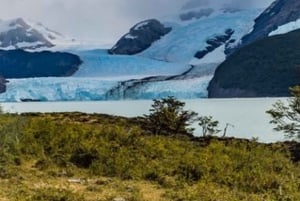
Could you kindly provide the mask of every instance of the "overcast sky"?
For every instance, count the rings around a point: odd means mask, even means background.
[[[273,1],[271,0],[0,0],[0,18],[5,19],[20,17],[41,22],[46,26],[63,34],[69,36],[82,40],[87,40],[87,39],[100,41],[106,43],[111,43],[115,41],[129,29],[134,24],[144,19],[162,16],[175,11],[182,7],[186,1],[208,2],[214,4],[214,6],[226,3],[232,3],[236,6],[245,6],[260,7],[268,5]]]

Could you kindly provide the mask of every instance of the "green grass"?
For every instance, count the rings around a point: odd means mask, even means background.
[[[292,159],[289,150],[289,143],[263,144],[247,140],[211,138],[192,138],[181,136],[176,137],[144,134],[148,133],[141,129],[138,119],[130,119],[112,116],[75,113],[55,113],[48,114],[0,115],[0,200],[19,200],[23,201],[40,200],[50,201],[63,200],[92,200],[107,201],[119,197],[134,201],[152,200],[156,201],[233,201],[237,200],[246,201],[257,201],[300,200],[300,168],[299,163]],[[74,183],[72,179],[80,179],[80,183]]]

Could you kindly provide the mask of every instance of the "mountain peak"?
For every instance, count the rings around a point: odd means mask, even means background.
[[[277,29],[281,26],[297,20],[300,19],[300,1],[298,0],[276,0],[258,17],[255,20],[255,25],[252,31],[247,35],[243,37],[242,42],[242,46],[250,43],[258,39],[260,39],[268,36],[269,34]]]
[[[73,41],[67,38],[61,34],[46,27],[41,23],[32,22],[19,17],[14,19],[4,20],[0,20],[0,49],[27,49],[33,50],[43,48],[50,48],[62,43],[72,43]]]

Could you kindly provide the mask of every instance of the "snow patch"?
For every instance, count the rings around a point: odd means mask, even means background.
[[[292,22],[290,22],[284,25],[280,26],[275,30],[270,33],[269,32],[269,36],[279,35],[280,34],[284,34],[295,30],[300,29],[300,19],[297,20]]]
[[[26,23],[33,29],[37,31],[43,35],[44,36],[46,40],[50,41],[52,44],[60,46],[60,45],[63,46],[72,45],[76,43],[76,41],[75,40],[62,35],[63,34],[61,34],[46,27],[41,23],[39,22],[35,22],[28,20],[26,20]]]
[[[133,39],[131,40],[138,38],[137,36],[133,36],[130,34],[126,34],[125,37],[127,39]],[[115,47],[112,48],[115,49]]]
[[[35,42],[20,42],[15,45],[15,47],[20,48],[24,48],[37,47],[41,45],[43,45],[43,43],[39,41]]]
[[[0,49],[2,50],[15,50],[17,48],[14,46],[10,45],[10,46],[3,48]]]
[[[147,26],[149,22],[148,21],[144,21],[144,22],[139,23],[132,29],[137,30],[138,30],[145,26]]]

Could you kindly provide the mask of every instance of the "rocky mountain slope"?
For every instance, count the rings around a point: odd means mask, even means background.
[[[211,98],[246,97],[268,97],[289,96],[288,88],[300,84],[300,29],[292,32],[285,34],[270,37],[260,40],[242,48],[232,55],[223,63],[218,67],[213,78],[208,87],[208,96]]]
[[[78,69],[81,62],[80,58],[78,56],[68,53],[52,52],[48,51],[36,52],[27,52],[23,50],[10,50],[8,51],[4,50],[0,50],[0,75],[6,78],[18,78],[41,77],[57,76],[60,77],[65,76],[69,76],[75,73]]]
[[[40,23],[35,23],[25,20],[21,18],[15,18],[17,19],[5,20],[0,20],[0,49],[22,49],[33,50],[43,48],[50,48],[62,43],[73,43],[72,39],[69,39],[59,33],[49,29]]]
[[[141,22],[131,28],[129,33],[125,34],[112,48],[109,52],[117,54],[129,55],[133,54],[152,59],[168,62],[189,64],[192,59],[197,58],[195,56],[198,52],[207,51],[205,55],[211,52],[221,45],[226,45],[226,48],[233,45],[242,38],[242,36],[249,32],[254,23],[253,20],[261,13],[260,9],[241,10],[234,12],[228,12],[223,9],[218,9],[214,10],[210,8],[202,7],[187,11],[185,10],[180,11],[169,19],[149,20]],[[201,12],[206,9],[210,9],[213,13],[201,17],[197,16],[182,20],[182,15],[185,15],[190,12]]]
[[[71,44],[73,41],[54,31],[47,28],[40,23],[33,23],[20,18],[9,20],[0,20],[0,93],[6,92],[8,81],[5,79],[16,78],[44,77],[55,76],[59,77],[64,76],[71,76],[78,70],[80,65],[82,62],[80,58],[74,54],[59,52],[41,51],[39,50],[48,49],[61,44]],[[30,49],[30,52],[26,51]]]
[[[300,1],[294,0],[275,0],[255,21],[254,29],[248,34],[243,37],[238,46],[233,48],[231,52],[233,54],[222,64],[218,67],[214,76],[208,88],[208,92],[209,97],[217,98],[222,97],[238,97],[289,96],[288,88],[292,86],[300,84],[300,72],[299,68],[300,62],[299,58],[300,32]]]
[[[248,34],[243,37],[240,44],[239,44],[238,48],[240,48],[257,40],[262,39],[269,36],[270,34],[281,26],[297,20],[300,18],[300,1],[298,0],[276,0],[259,16],[255,19],[255,24],[252,31]]]
[[[163,36],[170,32],[171,28],[170,27],[166,27],[157,20],[155,19],[151,19],[139,23],[130,29],[129,33],[125,34],[117,43],[116,45],[109,50],[109,53],[114,54],[119,54],[130,55],[139,53],[143,51],[152,45],[152,43],[158,40]]]
[[[27,52],[23,50],[0,50],[0,93],[4,93],[7,89],[6,85],[10,82],[5,79],[14,78],[21,78],[44,77],[55,76],[57,77],[70,76],[74,74],[79,68],[82,62],[79,57],[73,54],[68,53],[56,52],[45,51],[39,52]],[[27,87],[28,92],[32,91]]]

